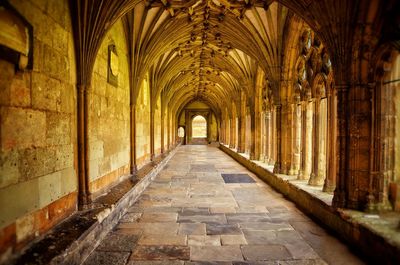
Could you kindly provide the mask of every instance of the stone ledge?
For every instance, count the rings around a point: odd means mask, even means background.
[[[314,194],[308,192],[300,186],[290,182],[290,180],[275,174],[255,161],[250,160],[244,156],[221,144],[220,149],[229,155],[241,164],[257,175],[261,179],[292,201],[307,214],[327,228],[335,233],[364,255],[367,261],[376,264],[400,264],[400,232],[397,226],[399,219],[399,213],[388,213],[389,217],[378,215],[372,215],[357,211],[342,209],[335,209],[331,205]],[[378,218],[385,218],[380,225],[375,223]],[[392,219],[389,226],[390,217]]]
[[[22,254],[12,260],[5,261],[5,264],[47,264],[51,265],[60,264],[81,264],[99,244],[99,243],[118,222],[121,217],[125,214],[127,210],[138,198],[176,152],[175,145],[174,149],[167,154],[158,156],[155,160],[142,168],[138,171],[136,180],[128,179],[119,183],[110,189],[108,193],[96,199],[91,206],[92,209],[84,211],[77,212],[52,229],[42,237],[38,239],[22,251]]]

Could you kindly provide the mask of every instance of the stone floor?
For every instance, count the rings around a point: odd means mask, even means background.
[[[297,264],[364,264],[361,260],[350,251],[346,245],[331,235],[296,208],[294,204],[284,198],[227,155],[217,148],[203,145],[180,146],[175,155],[117,225],[100,244],[84,264],[89,265],[109,264],[116,265],[122,264],[133,265],[175,265],[228,264],[232,265]],[[248,181],[245,174],[249,175],[255,182]],[[228,177],[233,174],[242,174],[238,176]]]

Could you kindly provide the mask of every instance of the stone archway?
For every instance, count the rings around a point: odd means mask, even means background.
[[[203,116],[199,115],[196,115],[192,120],[192,139],[195,138],[206,138],[207,136],[207,121]]]

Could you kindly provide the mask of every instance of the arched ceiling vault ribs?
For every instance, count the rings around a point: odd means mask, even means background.
[[[80,85],[90,85],[93,67],[97,54],[99,48],[105,35],[112,25],[127,12],[135,7],[141,0],[123,0],[119,1],[109,0],[70,0],[70,7],[73,24],[73,29],[75,44],[75,53],[77,65],[77,83]]]
[[[255,41],[244,24],[236,21],[239,14],[234,10],[221,18],[221,11],[224,7],[216,5],[217,1],[203,1],[199,0],[191,7],[180,8],[179,1],[171,1],[169,5],[163,6],[160,1],[152,1],[140,4],[125,17],[126,23],[133,35],[132,39],[133,51],[132,57],[134,82],[133,87],[135,91],[134,98],[136,98],[142,79],[152,65],[156,65],[155,69],[156,73],[155,83],[158,90],[154,95],[158,95],[172,77],[182,72],[189,71],[197,74],[198,88],[207,88],[208,84],[214,85],[218,80],[210,82],[204,78],[204,72],[215,72],[228,71],[239,83],[242,88],[246,89],[254,76],[254,71],[257,59],[265,57],[260,54],[260,42]],[[161,63],[166,65],[165,70],[158,66]],[[171,7],[178,9],[171,12]],[[188,68],[185,67],[192,60]],[[178,56],[183,58],[178,61]],[[171,13],[175,17],[170,17]],[[178,68],[183,66],[183,70]],[[243,9],[240,14],[244,13]],[[164,80],[156,80],[159,78]]]

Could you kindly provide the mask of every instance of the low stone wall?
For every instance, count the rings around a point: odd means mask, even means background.
[[[129,207],[133,205],[142,193],[164,167],[170,159],[175,153],[177,149],[173,149],[166,157],[153,167],[153,169],[145,176],[115,204],[113,204],[106,208],[97,215],[97,222],[93,224],[91,228],[85,233],[71,246],[66,250],[64,254],[57,257],[52,260],[51,264],[79,264],[85,260],[107,234],[118,222],[127,211]]]
[[[325,203],[318,198],[307,192],[297,187],[291,183],[277,176],[268,170],[252,161],[237,153],[224,145],[220,145],[220,149],[229,155],[241,164],[257,175],[261,179],[292,201],[307,214],[311,217],[346,241],[370,261],[375,264],[400,264],[400,249],[397,243],[378,233],[365,224],[359,222],[352,217],[358,214],[342,209],[336,209]]]
[[[101,241],[127,211],[129,207],[133,205],[142,193],[164,167],[177,150],[173,145],[172,150],[164,154],[138,172],[136,179],[128,179],[114,186],[106,193],[95,200],[92,204],[90,209],[78,212],[65,220],[46,234],[43,238],[39,239],[24,250],[21,255],[10,260],[3,264],[36,264],[56,265],[63,264],[82,264],[86,259],[96,248]],[[50,246],[53,250],[52,253],[47,252]],[[60,238],[60,233],[64,234],[63,238]]]

